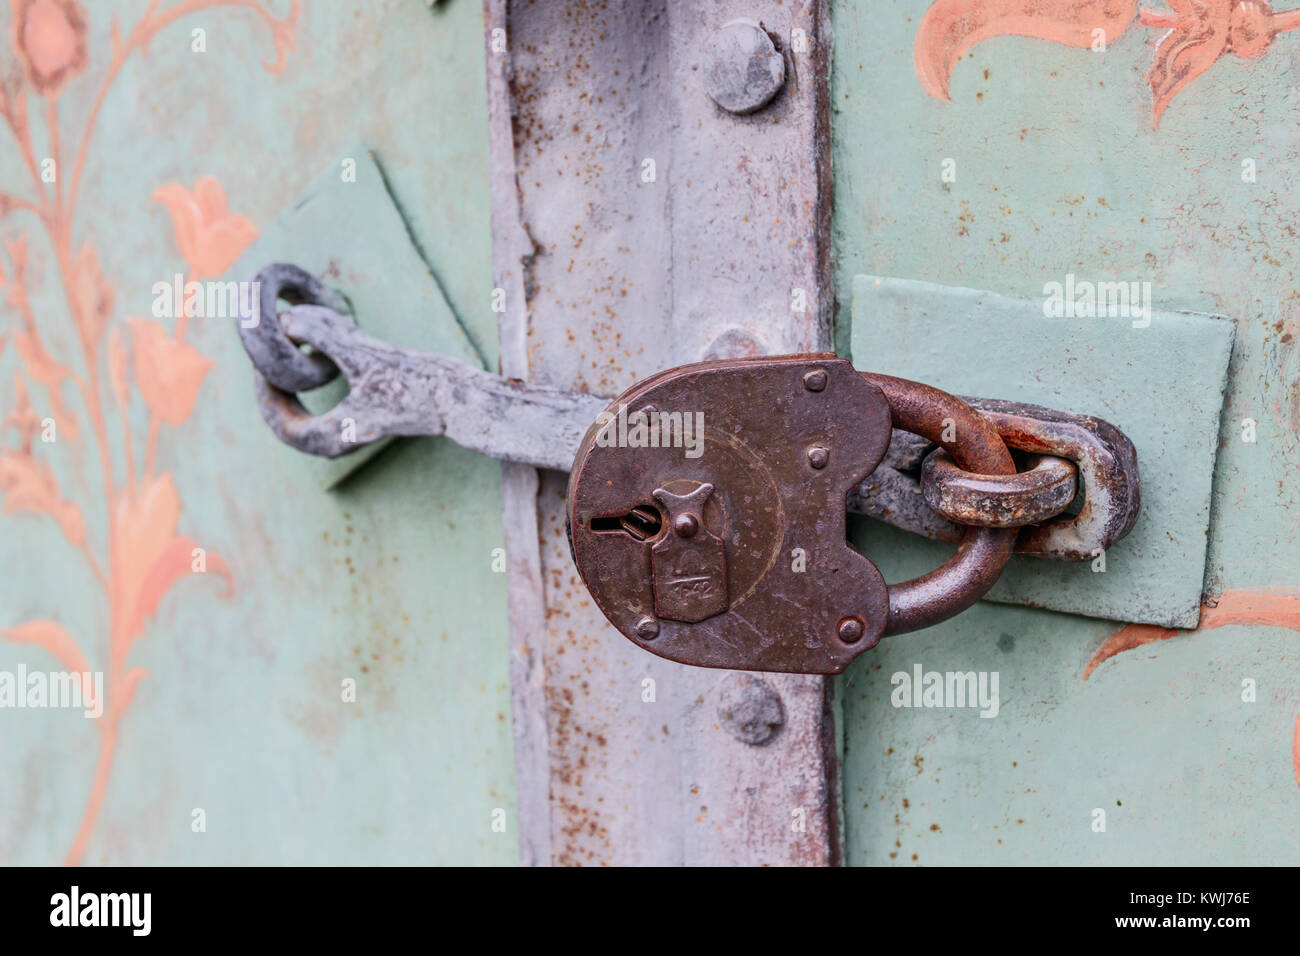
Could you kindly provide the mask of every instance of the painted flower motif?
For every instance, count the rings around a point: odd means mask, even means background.
[[[122,490],[115,505],[115,530],[111,550],[111,576],[114,641],[119,643],[122,653],[143,630],[144,622],[153,615],[162,599],[178,579],[196,571],[193,563],[196,544],[192,539],[177,534],[180,511],[180,500],[170,473],[142,480]],[[225,580],[229,592],[232,582],[228,568],[217,555],[206,555],[204,570],[216,573]]]
[[[82,673],[90,670],[77,642],[59,622],[47,619],[37,619],[6,629],[0,630],[0,635],[11,642],[31,644],[42,647],[62,663],[66,670],[75,673]]]
[[[180,500],[170,474],[165,473],[128,487],[120,493],[115,509],[114,539],[112,543],[111,570],[114,615],[113,632],[116,640],[129,641],[141,632],[144,619],[157,607],[162,593],[145,594],[147,584],[171,548],[176,536],[180,510]]]
[[[25,331],[16,331],[13,335],[15,349],[31,379],[46,388],[54,418],[70,437],[77,437],[76,415],[63,400],[61,386],[70,373],[49,355],[40,339]]]
[[[285,19],[271,21],[272,36],[276,55],[275,61],[263,61],[263,66],[270,74],[276,74],[282,71],[287,61],[288,54],[295,50],[294,29],[300,14],[300,0],[292,0],[290,12]]]
[[[126,350],[122,343],[121,329],[115,326],[109,334],[108,343],[108,357],[107,362],[110,386],[114,398],[119,408],[126,408],[128,395],[127,378],[127,359]]]
[[[949,82],[955,66],[973,46],[996,36],[1014,35],[1036,38],[1085,49],[1095,46],[1099,37],[1104,44],[1114,43],[1129,27],[1138,11],[1138,0],[935,0],[921,19],[914,47],[914,67],[923,89],[931,96],[945,100],[950,99]]]
[[[190,345],[171,339],[160,324],[135,317],[129,317],[132,335],[136,384],[148,408],[167,424],[178,425],[187,420],[192,411],[199,387],[213,363]]]
[[[47,515],[56,521],[70,543],[79,547],[85,543],[85,523],[81,512],[75,503],[61,498],[52,468],[35,460],[32,454],[7,450],[0,452],[0,495],[4,501],[4,514],[30,513]]]
[[[86,68],[88,60],[86,39],[87,23],[84,11],[77,0],[11,0],[12,40],[29,82],[39,94],[56,97],[66,82]]]
[[[151,198],[162,203],[171,214],[178,244],[183,258],[198,279],[215,278],[224,274],[258,235],[257,227],[247,217],[229,212],[225,192],[218,180],[206,175],[197,181],[192,191],[177,183],[169,183],[155,190]]]
[[[115,508],[115,533],[112,548],[112,578],[115,638],[128,641],[140,632],[144,620],[157,606],[161,593],[146,594],[146,585],[173,546],[179,518],[180,501],[170,474],[166,473],[123,489]]]
[[[26,385],[21,375],[14,375],[15,405],[0,421],[0,436],[12,429],[19,435],[24,451],[30,448],[33,437],[40,429],[39,417],[30,403]]]

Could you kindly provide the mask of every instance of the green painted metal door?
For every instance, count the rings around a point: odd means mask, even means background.
[[[1054,282],[1148,282],[1155,308],[1226,315],[1236,332],[1220,427],[1199,454],[1214,466],[1203,606],[1197,628],[1172,630],[986,603],[936,628],[885,644],[845,675],[845,787],[847,861],[854,864],[1251,864],[1300,862],[1300,553],[1295,536],[1300,425],[1294,174],[1299,153],[1290,65],[1296,38],[1282,34],[1270,51],[1249,19],[1262,5],[1211,4],[1137,20],[1137,5],[1068,0],[1039,4],[973,0],[835,5],[832,95],[840,335],[848,335],[852,277],[868,273],[988,290],[1044,303]],[[1112,316],[1112,339],[1150,353],[1140,366],[1100,369],[1080,353],[1060,373],[1103,381],[1122,427],[1126,393],[1144,392],[1164,436],[1187,428],[1187,403],[1175,397],[1195,365],[1171,333]],[[1041,375],[1049,347],[1012,335],[998,345],[969,341],[970,366],[956,359],[933,384],[964,393],[1000,380],[1004,394],[1055,387]],[[999,673],[1001,707],[992,719],[971,708],[897,706],[896,692],[919,665],[923,671]],[[1145,496],[1184,480],[1157,440],[1138,447]],[[889,575],[907,549],[899,538],[863,528],[861,540]],[[1138,576],[1156,591],[1175,573],[1169,563],[1110,564],[1105,575]],[[886,353],[916,353],[938,325],[895,327]],[[959,341],[966,316],[956,311],[943,325]],[[1180,42],[1200,29],[1210,37],[1203,45]],[[1063,330],[1053,355],[1068,346]]]
[[[599,122],[642,124],[636,137],[593,134],[532,93],[559,84],[597,87],[588,54],[611,35],[617,56],[655,58],[637,30],[668,20],[677,51],[696,40],[662,0],[658,16],[559,7],[571,73],[536,52],[553,32],[544,12],[520,15],[538,39],[511,76],[490,58],[504,2],[14,0],[0,50],[0,863],[512,863],[519,859],[521,806],[527,798],[544,835],[523,841],[528,862],[754,860],[771,851],[792,862],[833,859],[833,806],[814,846],[787,831],[790,812],[691,781],[780,775],[832,738],[821,685],[807,678],[780,684],[802,725],[748,757],[742,745],[678,743],[716,732],[712,711],[696,705],[715,689],[612,642],[564,561],[561,476],[505,471],[508,520],[531,521],[532,623],[551,657],[513,691],[501,467],[442,440],[404,441],[344,465],[324,465],[281,446],[256,416],[251,372],[221,301],[186,310],[186,283],[241,278],[268,258],[301,258],[347,295],[367,330],[396,343],[445,351],[490,368],[613,392],[631,375],[684,360],[682,344],[708,323],[666,309],[655,292],[708,289],[712,268],[694,251],[637,250],[657,237],[632,219],[585,223],[511,277],[525,295],[548,296],[574,262],[592,269],[594,296],[571,308],[582,343],[523,331],[500,347],[491,217],[515,191],[489,196],[497,138],[528,153],[518,212],[579,181],[705,236],[717,217],[688,189],[718,172],[711,156],[681,149],[649,190],[643,157],[681,131],[672,114],[628,109],[637,94],[623,75]],[[833,684],[841,721],[844,860],[851,864],[1300,862],[1300,548],[1295,545],[1291,470],[1300,458],[1289,20],[1224,4],[1139,16],[1135,3],[832,3],[829,35],[818,31],[818,4],[799,48],[799,68],[829,73],[835,344],[860,363],[929,366],[931,384],[1020,400],[1057,386],[1042,373],[1061,358],[1050,333],[969,340],[962,313],[921,323],[910,309],[963,288],[1016,297],[1032,311],[1055,283],[1136,283],[1161,321],[1090,328],[1092,356],[1051,374],[1085,383],[1113,415],[1140,417],[1155,437],[1138,450],[1151,499],[1206,509],[1203,595],[1196,628],[1127,623],[1088,605],[1090,582],[1062,583],[1078,613],[986,602],[944,625],[884,642]],[[1105,591],[1183,597],[1198,543],[1111,561]],[[766,309],[761,336],[718,322],[715,340],[755,351],[812,349],[823,326]],[[929,555],[899,533],[860,522],[854,539],[894,581]],[[928,674],[973,674],[988,693],[981,707],[915,693]],[[80,707],[51,706],[56,671],[98,673]],[[1225,384],[1218,349],[1227,340],[1180,310],[1225,317],[1236,331]],[[700,127],[715,120],[657,67],[644,71],[644,91],[666,82]],[[888,314],[854,291],[925,289]],[[811,87],[793,85],[773,114],[795,126]],[[591,149],[580,178],[544,144]],[[812,800],[836,771],[810,759],[802,779]],[[643,674],[675,708],[670,721],[645,705]],[[645,281],[623,284],[603,272],[595,248]],[[712,320],[729,316],[705,295],[693,305]],[[520,727],[521,707],[538,704],[536,727]],[[540,727],[541,750],[511,748]],[[726,127],[707,135],[759,149]]]
[[[410,3],[41,2],[6,4],[0,56],[5,87],[0,174],[0,376],[5,433],[1,455],[0,672],[86,670],[103,673],[103,717],[49,707],[0,711],[0,863],[19,864],[511,863],[517,859],[513,789],[504,574],[492,570],[501,535],[499,466],[440,440],[404,442],[343,477],[279,444],[257,417],[248,365],[228,314],[183,316],[158,302],[157,283],[216,280],[270,239],[287,252],[312,239],[276,223],[324,175],[340,190],[370,190],[365,204],[333,212],[332,230],[388,252],[389,280],[413,307],[395,314],[387,333],[419,345],[445,303],[489,364],[495,366],[481,11],[475,3]],[[342,262],[334,279],[346,288],[354,262]],[[388,179],[375,188],[368,149]]]

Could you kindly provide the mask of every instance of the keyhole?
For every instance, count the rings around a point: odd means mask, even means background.
[[[624,532],[639,541],[649,540],[659,534],[663,523],[662,517],[657,509],[648,505],[637,505],[625,514],[592,517],[589,525],[592,532]]]

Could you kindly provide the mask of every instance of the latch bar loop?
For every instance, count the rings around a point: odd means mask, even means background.
[[[1049,454],[1069,459],[1077,465],[1085,497],[1078,515],[1062,515],[1044,524],[1022,529],[1017,544],[1017,552],[1066,561],[1088,561],[1132,530],[1142,507],[1136,448],[1120,430],[1104,420],[1023,403],[989,399],[967,399],[969,403],[994,424],[1005,443],[1011,448],[1038,454]]]

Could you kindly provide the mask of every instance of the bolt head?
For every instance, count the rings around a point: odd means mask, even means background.
[[[708,361],[723,359],[755,357],[772,354],[771,348],[750,330],[734,325],[725,328],[722,332],[712,339],[708,346],[701,352],[700,361]]]
[[[769,742],[781,729],[785,722],[784,708],[780,697],[769,681],[751,674],[732,673],[719,684],[717,713],[720,725],[736,739],[752,746],[760,746]]]
[[[709,96],[723,109],[734,114],[747,114],[762,108],[779,92],[785,81],[785,66],[783,57],[775,48],[770,37],[756,22],[743,18],[730,21],[718,30],[711,39],[708,50],[707,77]]]
[[[807,451],[807,459],[811,467],[819,470],[825,468],[829,460],[829,451],[825,447],[819,446],[812,446]]]
[[[686,538],[693,537],[699,530],[699,520],[694,514],[688,513],[682,513],[675,518],[673,526],[675,532],[679,537]]]
[[[824,390],[827,384],[827,372],[823,369],[814,369],[805,373],[803,377],[803,382],[806,389],[813,392],[820,392]]]
[[[853,644],[862,638],[865,630],[863,622],[858,617],[846,617],[838,624],[838,635],[841,641],[847,644]]]
[[[636,635],[643,640],[649,641],[658,636],[660,629],[659,623],[653,617],[645,616],[640,619],[636,626]]]

